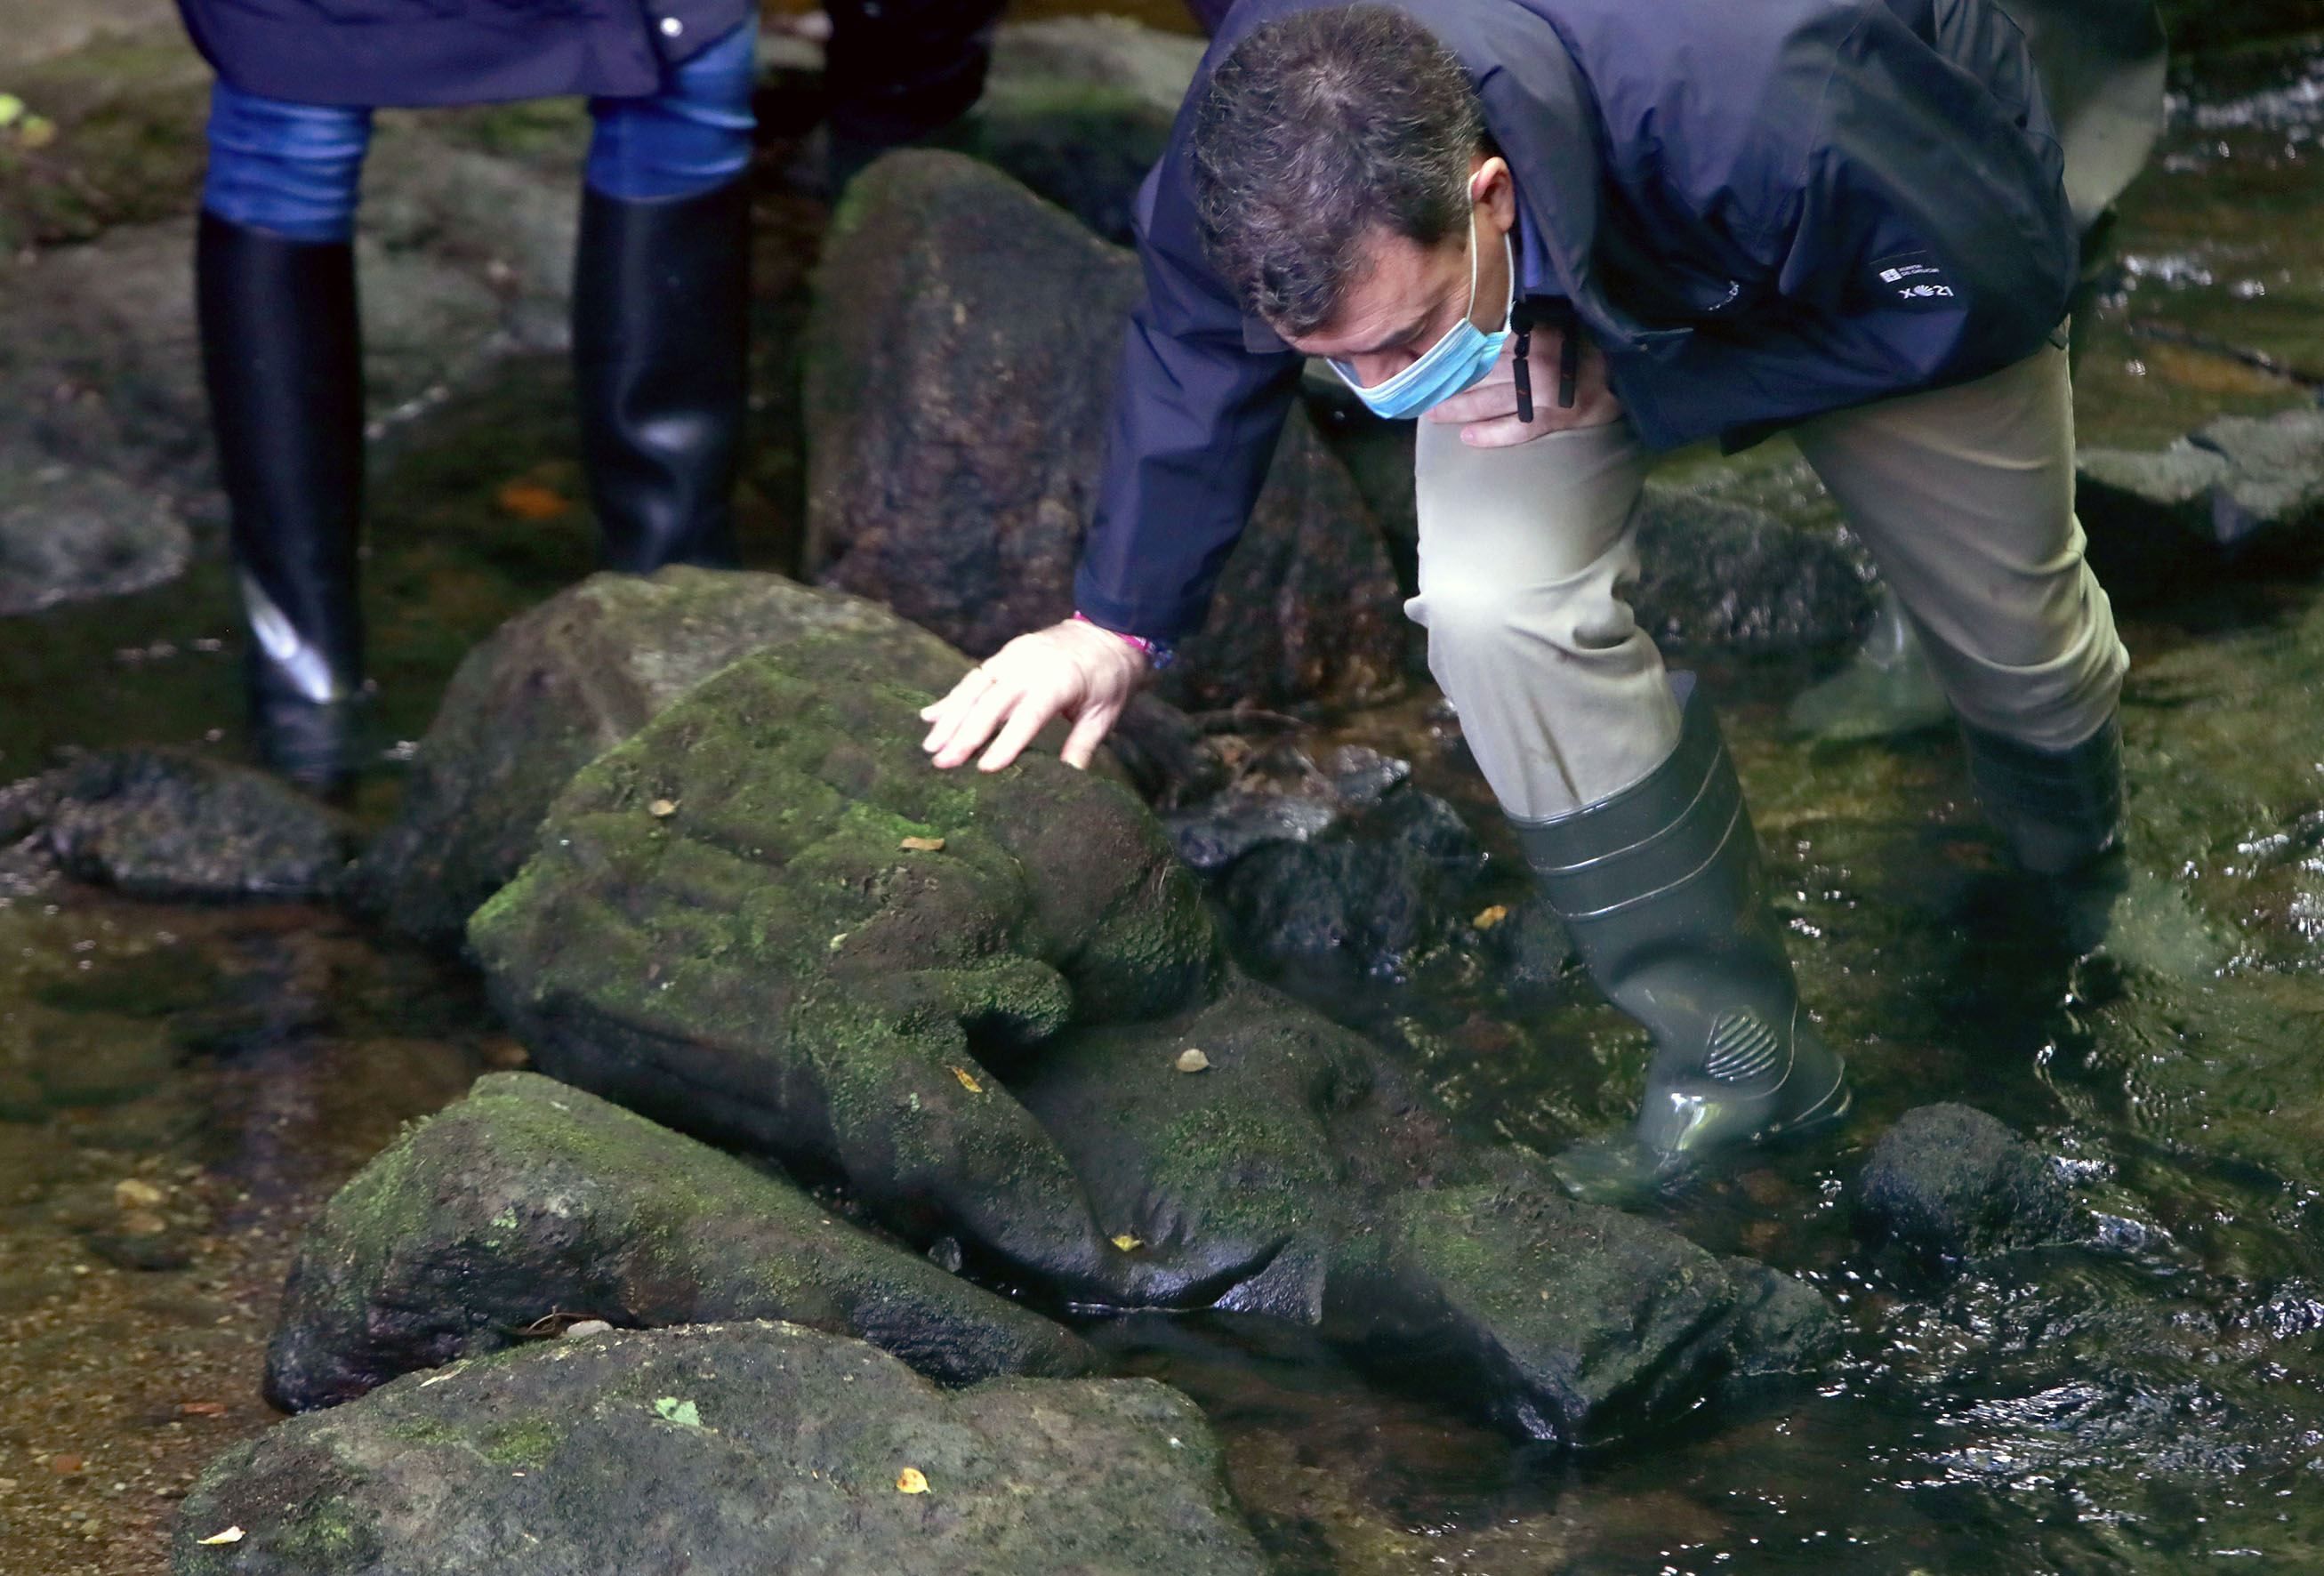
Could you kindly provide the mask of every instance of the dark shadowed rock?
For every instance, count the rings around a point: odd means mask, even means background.
[[[515,874],[532,851],[536,832],[551,802],[581,767],[632,733],[687,690],[746,652],[823,636],[845,638],[901,686],[947,688],[967,665],[938,640],[870,604],[771,576],[671,567],[650,578],[600,574],[512,621],[465,659],[420,750],[400,816],[357,867],[359,895],[397,929],[442,946],[456,944],[472,912]]]
[[[695,1576],[753,1576],[775,1569],[914,1576],[1260,1576],[1267,1567],[1223,1486],[1219,1451],[1194,1403],[1154,1381],[1006,1379],[945,1392],[873,1347],[786,1324],[736,1324],[583,1336],[398,1380],[351,1404],[297,1418],[230,1451],[209,1469],[180,1509],[172,1552],[174,1576],[303,1572],[309,1576],[586,1576],[682,1569]],[[244,1529],[236,1543],[203,1545],[229,1526]]]
[[[484,1078],[469,1097],[408,1133],[337,1194],[300,1241],[267,1359],[266,1390],[273,1403],[293,1411],[343,1402],[402,1373],[509,1347],[555,1316],[600,1319],[628,1328],[772,1318],[868,1340],[937,1380],[959,1385],[1012,1372],[1069,1377],[1094,1367],[1093,1354],[1073,1334],[842,1221],[789,1184],[584,1092],[528,1074]]]
[[[988,654],[1016,634],[1071,614],[1071,580],[1102,468],[1105,425],[1125,318],[1141,290],[1138,263],[993,170],[956,155],[924,152],[883,159],[853,184],[827,238],[807,350],[810,571],[819,581],[880,600],[973,655]],[[1163,681],[1167,697],[1203,705],[1363,696],[1396,682],[1405,637],[1397,585],[1376,526],[1340,466],[1295,410],[1247,532],[1225,566],[1212,617]]]
[[[951,1230],[1077,1295],[1134,1300],[1169,1267],[1128,1258],[1107,1241],[1062,1154],[994,1075],[1074,1020],[1124,1020],[1167,1011],[1206,993],[1217,943],[1194,884],[1129,790],[1038,755],[1001,774],[934,771],[918,748],[920,692],[904,687],[881,652],[839,636],[743,659],[694,691],[574,778],[542,827],[537,856],[475,918],[470,932],[500,1004],[546,1071],[673,1124],[813,1167],[835,1169],[915,1242]]]
[[[1643,571],[1633,600],[1639,622],[1670,655],[1713,652],[1750,657],[1794,654],[1848,642],[1864,628],[1872,613],[1872,585],[1864,566],[1828,532],[1801,530],[1762,510],[1650,484],[1641,505],[1638,542]]]
[[[1457,935],[1477,911],[1487,857],[1475,836],[1449,802],[1406,786],[1339,825],[1328,834],[1305,841],[1282,840],[1256,849],[1235,862],[1218,881],[1219,894],[1242,954],[1277,963],[1342,963],[1370,975],[1399,975],[1416,957]]]
[[[1877,1142],[1858,1179],[1856,1212],[1859,1231],[1877,1240],[1890,1240],[1927,1258],[1955,1258],[2056,1241],[2065,1233],[2074,1210],[2070,1187],[2048,1159],[1990,1115],[1952,1102],[1910,1111]]]
[[[1107,1228],[1213,1283],[1215,1306],[1315,1325],[1360,1357],[1536,1440],[1571,1445],[1669,1420],[1746,1382],[1810,1372],[1837,1332],[1828,1306],[1809,1288],[1757,1265],[1718,1258],[1650,1221],[1571,1201],[1512,1156],[1462,1146],[1376,1047],[1274,992],[1241,983],[1213,1005],[1166,1022],[1069,1032],[1016,1083],[1019,1096],[1064,1145]],[[1183,1072],[1179,1057],[1201,1049],[1205,1070]]]
[[[74,879],[110,885],[134,896],[161,899],[318,897],[336,891],[351,852],[347,829],[336,815],[268,774],[187,752],[160,749],[131,749],[97,753],[11,789],[0,801],[0,838],[30,834],[35,846]]]

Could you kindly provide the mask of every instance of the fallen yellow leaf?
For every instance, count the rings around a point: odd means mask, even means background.
[[[952,1065],[949,1069],[963,1086],[972,1093],[982,1093],[982,1084],[964,1069]]]
[[[520,520],[540,521],[554,519],[566,513],[571,507],[570,501],[550,488],[536,482],[520,480],[507,483],[497,491],[495,502],[503,512]]]
[[[1116,1247],[1125,1252],[1132,1251],[1144,1245],[1140,1240],[1129,1233],[1124,1233],[1114,1236],[1111,1240]]]
[[[941,837],[908,836],[901,840],[899,846],[902,851],[928,853],[942,852],[945,846],[945,840]]]
[[[1508,910],[1505,905],[1492,905],[1477,915],[1472,922],[1474,927],[1480,930],[1488,930],[1505,921],[1508,917]]]
[[[930,1491],[930,1486],[927,1478],[919,1469],[907,1466],[899,1475],[896,1485],[898,1491],[908,1495],[925,1494]]]
[[[208,1546],[238,1544],[246,1535],[239,1525],[232,1525],[211,1536],[197,1540],[198,1544]]]
[[[648,807],[649,814],[656,818],[668,818],[674,815],[678,807],[677,803],[669,798],[658,798],[650,802]]]
[[[1181,1074],[1197,1074],[1208,1070],[1213,1064],[1202,1049],[1190,1047],[1185,1051],[1176,1059],[1175,1066]]]

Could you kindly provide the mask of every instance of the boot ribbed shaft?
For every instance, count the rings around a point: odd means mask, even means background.
[[[2046,751],[1965,724],[1962,729],[1971,775],[1980,800],[2023,869],[2039,875],[2066,875],[2118,848],[2122,836],[2123,786],[2119,714],[2110,717],[2091,739],[2064,751]]]
[[[1706,698],[1687,683],[1682,690],[1682,737],[1670,756],[1643,780],[1605,799],[1550,821],[1516,824],[1531,864],[1592,977],[1610,1000],[1648,1028],[1656,1041],[1637,1136],[1665,1164],[1839,1114],[1847,1100],[1842,1065],[1803,1015],[1778,926],[1766,904],[1756,841],[1736,777]]]

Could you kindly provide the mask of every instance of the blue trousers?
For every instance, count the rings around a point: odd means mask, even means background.
[[[209,159],[202,201],[208,211],[233,223],[300,241],[329,243],[350,240],[359,199],[360,175],[373,130],[371,109],[303,105],[254,96],[220,80],[214,87],[208,131]],[[668,71],[662,90],[648,97],[591,100],[594,133],[586,169],[588,186],[606,196],[631,202],[692,198],[741,175],[750,158],[753,118],[751,107],[754,30],[746,23]]]

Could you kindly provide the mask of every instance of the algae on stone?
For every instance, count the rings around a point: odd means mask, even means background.
[[[401,1373],[512,1345],[543,1321],[586,1316],[632,1328],[768,1317],[865,1338],[941,1381],[962,1384],[1006,1373],[1077,1375],[1093,1366],[1088,1349],[1067,1332],[845,1222],[784,1181],[575,1089],[528,1074],[483,1078],[469,1096],[391,1145],[331,1200],[300,1242],[267,1359],[267,1395],[292,1411],[342,1402]]]
[[[945,1392],[871,1346],[780,1323],[600,1333],[469,1360],[430,1375],[405,1377],[349,1404],[295,1418],[227,1452],[196,1485],[179,1513],[171,1561],[175,1576],[298,1571],[310,1576],[581,1576],[669,1569],[676,1557],[696,1576],[752,1576],[771,1567],[924,1576],[1262,1576],[1268,1566],[1226,1492],[1217,1445],[1193,1402],[1151,1380],[1001,1379]],[[926,1477],[927,1494],[903,1494],[896,1485],[908,1467]],[[201,1542],[232,1525],[244,1530],[233,1544]]]
[[[918,711],[928,696],[896,684],[878,652],[837,637],[739,660],[577,774],[548,816],[534,861],[476,916],[470,933],[501,1006],[547,1071],[678,1127],[843,1175],[891,1225],[919,1240],[950,1230],[1078,1295],[1137,1296],[1170,1268],[1112,1247],[1062,1153],[996,1077],[1074,1021],[1146,1018],[1207,993],[1218,945],[1197,891],[1153,820],[1124,788],[1039,757],[999,774],[936,772],[918,749]]]

